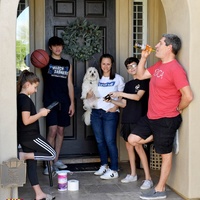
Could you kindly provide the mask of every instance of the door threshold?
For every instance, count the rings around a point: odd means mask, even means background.
[[[63,163],[69,164],[84,163],[93,163],[100,162],[100,158],[95,157],[91,158],[93,157],[81,157],[77,158],[65,158],[61,159]]]

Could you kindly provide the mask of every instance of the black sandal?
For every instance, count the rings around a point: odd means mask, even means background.
[[[52,200],[56,199],[56,197],[49,194],[46,194],[46,198],[40,199],[41,200]],[[35,200],[36,200],[36,199],[35,198]]]

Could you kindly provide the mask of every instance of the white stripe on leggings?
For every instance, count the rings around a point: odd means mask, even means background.
[[[56,156],[55,150],[47,143],[41,139],[39,138],[36,139],[32,141],[36,142],[35,143],[47,151],[52,155],[50,156],[35,156],[35,160],[54,160]]]

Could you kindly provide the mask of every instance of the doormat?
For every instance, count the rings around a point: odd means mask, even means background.
[[[101,164],[99,162],[96,162],[92,163],[79,163],[71,164],[67,164],[68,168],[67,166],[67,170],[69,170],[73,172],[74,171],[95,171],[99,170]]]

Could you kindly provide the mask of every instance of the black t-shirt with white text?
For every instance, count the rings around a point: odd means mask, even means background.
[[[149,79],[145,80],[143,80],[133,79],[125,84],[124,93],[135,94],[140,90],[144,90],[145,92],[141,99],[138,101],[125,98],[123,99],[126,99],[126,106],[127,107],[123,108],[121,121],[122,125],[124,123],[130,123],[134,124],[137,123],[138,120],[147,113],[148,97],[149,83]]]
[[[57,101],[61,103],[65,103],[69,104],[70,101],[68,89],[68,75],[70,68],[70,64],[68,60],[62,58],[59,60],[57,60],[53,58],[50,55],[50,60],[48,66],[42,68],[42,72],[44,83],[44,89],[43,98],[44,106],[46,107],[54,101]]]

